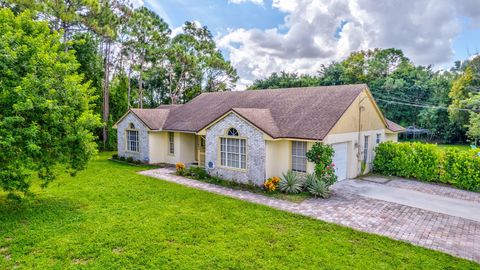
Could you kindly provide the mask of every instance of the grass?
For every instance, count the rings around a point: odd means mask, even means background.
[[[479,264],[383,237],[360,232],[336,225],[213,194],[136,174],[143,167],[131,166],[106,160],[110,153],[102,153],[98,159],[90,163],[88,169],[81,172],[74,178],[63,175],[44,190],[33,188],[36,196],[17,203],[6,200],[6,194],[0,192],[0,269],[18,268],[29,269],[136,269],[140,268],[217,269],[322,269],[441,269],[479,269]]]
[[[444,149],[452,148],[457,149],[462,151],[466,151],[471,149],[471,146],[469,145],[453,144],[438,144],[438,147]]]

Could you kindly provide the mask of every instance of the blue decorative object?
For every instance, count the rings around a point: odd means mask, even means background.
[[[208,162],[208,167],[209,169],[213,169],[214,167],[214,166],[213,162],[209,161],[211,162]]]

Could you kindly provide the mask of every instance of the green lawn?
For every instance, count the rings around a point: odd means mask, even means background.
[[[350,229],[257,205],[161,181],[136,174],[142,168],[106,161],[108,154],[104,153],[74,178],[62,176],[45,190],[34,189],[36,196],[19,204],[6,201],[5,194],[0,192],[0,268],[53,269],[78,268],[111,269],[153,268],[204,269],[259,269],[263,268],[280,269],[326,268],[331,269],[349,268],[366,269],[467,269],[480,268],[477,264],[441,253],[382,237],[359,232]]]
[[[438,147],[445,149],[449,148],[453,148],[464,151],[467,150],[471,149],[471,147],[470,145],[454,144],[438,144]]]

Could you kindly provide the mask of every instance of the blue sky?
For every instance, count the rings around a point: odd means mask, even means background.
[[[462,29],[458,36],[454,40],[453,46],[455,53],[455,60],[461,60],[467,58],[473,54],[477,54],[480,53],[480,27],[473,27],[468,25],[471,20],[463,18],[462,23]]]
[[[249,84],[252,80],[266,76],[272,72],[281,70],[303,73],[315,73],[322,64],[343,59],[351,52],[362,49],[395,47],[403,50],[405,54],[417,64],[433,64],[435,68],[449,68],[455,60],[463,60],[480,51],[480,0],[464,0],[460,1],[440,0],[392,1],[379,2],[375,0],[196,0],[144,0],[144,5],[156,12],[174,29],[179,27],[186,21],[197,21],[209,28],[217,39],[217,45],[236,68],[241,78],[241,84]]]
[[[271,8],[271,1],[267,1],[261,6],[248,2],[240,4],[235,4],[220,0],[207,0],[203,1],[187,0],[164,0],[160,1],[150,0],[146,0],[145,5],[159,14],[174,28],[181,26],[186,21],[190,21],[195,20],[206,26],[214,33],[226,33],[229,28],[256,28],[265,29],[275,27],[283,23],[285,14]]]

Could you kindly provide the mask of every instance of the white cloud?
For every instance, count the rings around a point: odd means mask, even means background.
[[[172,23],[172,21],[163,7],[159,2],[160,1],[152,0],[147,0],[143,1],[143,0],[141,1],[144,2],[144,5],[150,8],[160,16],[167,24],[171,25]],[[137,1],[139,0],[135,0],[133,1]]]
[[[452,60],[453,55],[452,42],[461,30],[461,19],[467,17],[472,27],[480,27],[480,5],[477,0],[452,1],[448,0],[417,0],[413,1],[379,0],[273,0],[272,7],[286,13],[283,24],[275,28],[265,30],[255,29],[235,29],[217,39],[218,45],[229,53],[229,57],[242,79],[241,83],[247,83],[255,79],[264,77],[275,71],[283,71],[305,73],[315,73],[324,64],[345,58],[353,51],[371,48],[388,48],[393,47],[402,49],[417,64],[435,64],[440,65]]]
[[[249,2],[250,2],[257,5],[263,5],[263,0],[228,0],[229,3],[238,4]]]
[[[142,0],[130,0],[130,3],[134,9],[135,9],[144,5],[144,1]]]

